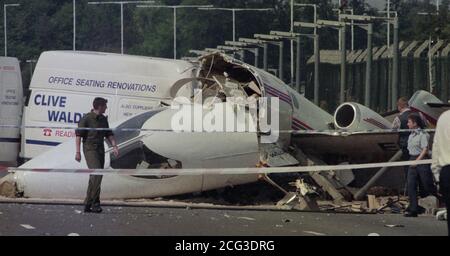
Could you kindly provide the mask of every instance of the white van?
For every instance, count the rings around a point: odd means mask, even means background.
[[[151,110],[160,106],[162,101],[170,101],[170,87],[180,79],[192,77],[196,66],[186,61],[93,52],[57,51],[43,52],[38,61],[30,86],[30,93],[25,106],[23,124],[26,128],[22,130],[22,150],[20,156],[25,159],[30,159],[67,140],[74,139],[75,133],[73,129],[63,129],[67,127],[75,127],[84,114],[90,112],[92,108],[92,102],[95,97],[102,97],[108,99],[108,106],[107,113],[110,123],[130,118],[132,116]]]
[[[23,103],[23,92],[21,72],[19,62],[17,58],[5,57],[0,57],[0,162],[9,163],[15,163],[18,157],[20,142],[20,129],[19,127],[21,123]],[[15,126],[15,128],[5,127],[6,126]]]

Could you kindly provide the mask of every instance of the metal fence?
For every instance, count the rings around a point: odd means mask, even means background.
[[[449,101],[450,73],[450,42],[442,40],[432,42],[427,40],[422,42],[417,41],[407,42],[400,42],[399,47],[400,51],[399,72],[399,96],[411,97],[416,90],[424,90],[431,91],[439,98],[445,102]],[[392,55],[387,46],[373,47],[373,57],[371,81],[371,103],[369,107],[379,112],[384,112],[392,110],[397,106],[392,106],[390,101],[392,88]],[[339,104],[340,52],[332,50],[322,50],[320,54],[320,101],[327,104],[330,111],[334,110]],[[347,52],[347,68],[346,101],[352,101],[364,104],[364,90],[367,55],[367,50],[356,50]],[[304,82],[306,97],[312,100],[314,91],[314,55],[307,60],[306,69],[307,75]]]

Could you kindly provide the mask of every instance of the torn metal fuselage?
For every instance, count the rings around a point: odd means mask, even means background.
[[[204,168],[221,168],[254,167],[262,158],[270,166],[289,166],[298,164],[297,160],[285,151],[291,144],[291,130],[326,129],[333,117],[310,102],[273,75],[222,54],[211,54],[200,58],[200,67],[196,77],[183,79],[171,86],[170,92],[173,99],[171,105],[147,112],[113,124],[110,127],[139,130],[133,132],[125,131],[116,133],[116,139],[119,144],[121,155],[117,158],[110,153],[106,154],[105,169]],[[143,177],[119,175],[105,175],[102,184],[102,198],[111,199],[150,198],[203,191],[252,182],[258,180],[258,175],[212,175]],[[13,174],[18,189],[26,197],[40,198],[79,199],[84,198],[89,176],[73,173],[39,173],[27,171],[20,171]],[[173,132],[177,117],[192,113],[197,109],[202,110],[201,119],[205,120],[219,105],[233,115],[233,125],[231,132],[227,129],[221,131],[207,132],[202,128],[199,133],[195,127],[188,127],[195,132]],[[75,143],[72,139],[34,158],[20,168],[27,169],[88,169],[84,158],[80,164],[74,160],[75,150]],[[237,114],[241,111],[248,114],[242,121]],[[174,168],[166,165],[171,161],[176,163]],[[246,127],[243,131],[233,132],[240,127]],[[192,86],[188,89],[180,90],[186,85]],[[256,109],[250,103],[257,101]],[[186,108],[176,108],[177,104]]]

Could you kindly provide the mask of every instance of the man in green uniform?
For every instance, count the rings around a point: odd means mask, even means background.
[[[111,130],[88,130],[76,129],[76,153],[75,160],[79,162],[81,161],[81,153],[80,149],[81,141],[83,141],[83,152],[89,169],[104,169],[105,156],[104,139],[107,138],[113,147],[114,155],[117,157],[119,153],[114,136]],[[85,115],[80,121],[78,125],[79,128],[109,128],[108,118],[103,115],[107,108],[107,100],[103,98],[95,98],[93,105],[93,110]],[[93,212],[98,213],[102,212],[100,205],[100,196],[102,175],[90,175],[89,183],[85,203],[85,212]]]

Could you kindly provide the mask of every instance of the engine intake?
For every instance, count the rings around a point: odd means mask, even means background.
[[[383,129],[387,129],[391,128],[391,123],[384,118],[380,115],[372,110],[360,104],[356,103],[344,103],[338,107],[335,113],[334,117],[334,121],[335,125],[338,129],[342,129],[350,131],[376,130]]]

